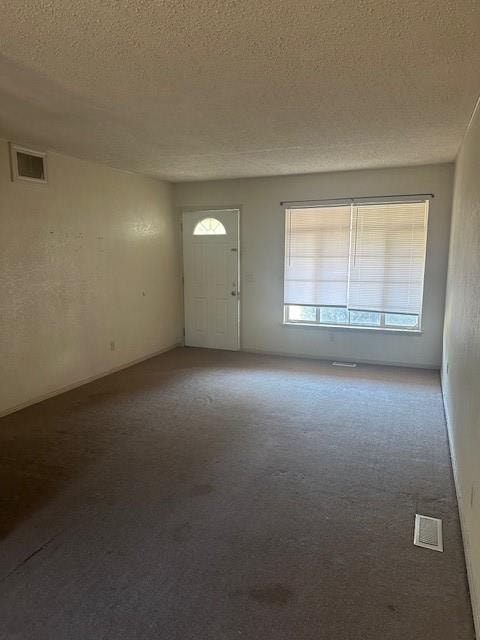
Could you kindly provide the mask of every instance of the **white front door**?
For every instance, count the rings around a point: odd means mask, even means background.
[[[185,345],[190,346],[232,350],[239,350],[239,211],[235,209],[188,212],[183,213],[184,306],[185,310]]]

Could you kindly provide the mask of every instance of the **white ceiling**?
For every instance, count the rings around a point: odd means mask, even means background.
[[[40,2],[0,1],[0,136],[124,169],[176,181],[298,173],[451,161],[455,156],[480,88],[480,2],[476,0],[91,0],[44,0]]]

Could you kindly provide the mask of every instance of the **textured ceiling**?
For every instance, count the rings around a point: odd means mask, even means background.
[[[177,181],[199,179],[286,174],[449,161],[455,156],[480,88],[480,1],[474,0],[52,0],[34,1],[0,0],[0,136],[128,170]]]

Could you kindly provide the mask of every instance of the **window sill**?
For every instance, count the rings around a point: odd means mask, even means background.
[[[417,336],[422,334],[422,329],[409,329],[385,327],[362,326],[354,325],[325,324],[294,322],[288,322],[284,321],[282,324],[286,327],[302,327],[326,329],[358,330],[363,331],[371,331],[384,333],[388,333],[416,335]]]

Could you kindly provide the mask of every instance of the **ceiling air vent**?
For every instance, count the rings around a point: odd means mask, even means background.
[[[414,544],[418,546],[437,551],[443,552],[442,521],[439,519],[427,516],[416,514],[415,519]]]
[[[47,179],[46,153],[30,149],[14,144],[10,143],[11,158],[12,180],[24,180],[28,181],[46,183]]]

